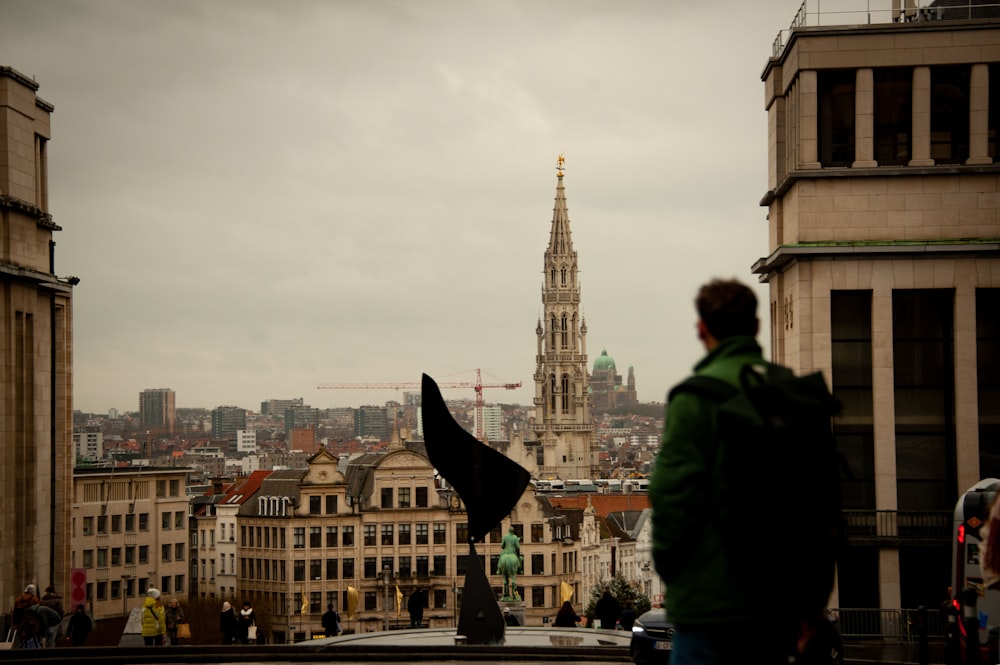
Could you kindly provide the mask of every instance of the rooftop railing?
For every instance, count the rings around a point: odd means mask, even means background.
[[[931,21],[984,19],[1000,19],[1000,0],[825,0],[803,0],[788,29],[779,31],[772,45],[772,57],[779,57],[787,46],[791,33],[796,29],[806,27],[907,23]]]

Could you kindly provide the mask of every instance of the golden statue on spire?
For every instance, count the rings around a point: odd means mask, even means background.
[[[564,166],[565,158],[563,154],[560,154],[557,159],[557,176],[561,178],[564,174]]]

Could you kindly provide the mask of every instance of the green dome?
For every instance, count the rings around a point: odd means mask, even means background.
[[[601,354],[594,362],[594,371],[603,370],[613,370],[616,368],[614,360],[608,355],[606,350],[602,350]]]

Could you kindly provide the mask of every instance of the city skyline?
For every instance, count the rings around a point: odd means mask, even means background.
[[[658,3],[370,3],[164,2],[11,2],[0,27],[0,61],[39,81],[38,95],[54,106],[49,161],[57,275],[81,278],[74,290],[74,409],[94,413],[133,410],[141,389],[171,386],[181,407],[232,405],[255,410],[265,398],[301,397],[318,409],[401,400],[401,392],[318,390],[322,382],[418,382],[421,373],[467,381],[481,368],[484,381],[521,382],[521,389],[486,391],[486,401],[530,405],[542,262],[554,198],[556,156],[566,155],[566,187],[586,302],[588,368],[605,348],[623,375],[634,365],[640,402],[660,401],[703,353],[694,334],[693,295],[700,284],[715,276],[743,278],[767,302],[749,267],[767,252],[766,212],[758,204],[766,189],[766,121],[758,80],[777,30],[788,25],[800,3],[669,5]],[[696,66],[677,66],[708,39],[720,44]]]

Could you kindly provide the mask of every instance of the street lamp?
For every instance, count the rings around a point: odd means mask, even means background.
[[[391,576],[389,565],[384,565],[382,573],[384,588],[384,608],[385,612],[384,629],[387,633],[389,629],[389,585]]]

